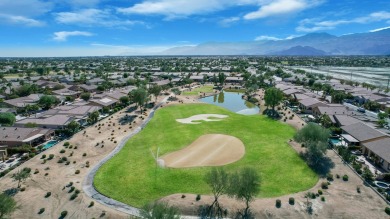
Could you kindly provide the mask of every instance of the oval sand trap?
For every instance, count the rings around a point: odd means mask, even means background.
[[[220,121],[220,120],[228,117],[227,115],[213,114],[199,114],[187,118],[181,119],[176,119],[176,121],[181,123],[188,124],[199,124],[202,122],[193,122],[196,121],[208,121],[206,122],[215,121]]]
[[[163,161],[164,159],[165,166],[175,168],[199,167],[204,166],[220,166],[228,164],[235,162],[239,160],[244,156],[245,152],[245,147],[241,140],[235,137],[226,135],[218,134],[208,134],[200,137],[193,142],[188,146],[178,151],[173,152],[160,157]]]

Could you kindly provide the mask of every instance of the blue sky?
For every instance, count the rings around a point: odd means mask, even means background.
[[[50,0],[0,0],[0,56],[74,56],[97,55],[137,55],[152,54],[176,46],[195,45],[206,42],[233,42],[263,40],[274,40],[287,39],[313,32],[326,32],[339,36],[345,34],[373,31],[382,28],[390,27],[390,0],[227,0]]]

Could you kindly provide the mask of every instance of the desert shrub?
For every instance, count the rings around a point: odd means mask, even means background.
[[[338,174],[336,174],[336,178],[339,179],[340,177],[340,175]]]
[[[46,154],[43,154],[41,157],[41,159],[45,159],[46,158]]]
[[[79,146],[75,146],[74,149],[77,149],[78,147]]]
[[[63,146],[67,147],[68,146],[71,144],[68,142],[64,142]]]
[[[180,197],[183,199],[186,197],[184,194]]]
[[[45,208],[41,208],[38,213],[38,214],[42,214],[45,210]]]
[[[201,195],[199,193],[196,197],[196,201],[202,200],[201,199]]]
[[[71,164],[70,163],[70,161],[68,161],[64,164],[67,165]]]
[[[323,202],[325,202],[325,197],[323,195],[321,198],[322,203]]]
[[[278,199],[277,198],[275,206],[278,208],[282,207],[281,206],[281,201],[282,200]]]
[[[343,177],[343,181],[348,181],[349,178],[348,175],[345,174]]]
[[[321,195],[323,194],[323,191],[322,190],[318,190],[318,194]]]
[[[361,193],[360,187],[358,185],[356,189],[357,191],[357,193]]]
[[[27,188],[23,187],[19,190],[22,192],[26,190],[26,189]]]
[[[50,154],[48,158],[48,160],[52,160],[54,158],[54,154]]]
[[[386,207],[385,210],[386,214],[390,215],[390,207]]]
[[[92,201],[91,201],[88,207],[90,207],[94,206],[94,202]]]
[[[37,169],[35,169],[34,174],[38,174],[39,172],[39,170]]]
[[[49,174],[50,173],[45,173],[44,176],[48,176]]]
[[[74,185],[73,187],[72,185],[68,193],[72,193],[75,189]]]
[[[88,154],[85,153],[84,152],[82,156],[84,157]]]
[[[77,198],[78,195],[75,193],[73,193],[70,198],[70,200],[75,200],[73,199]]]
[[[61,212],[61,216],[62,218],[67,217],[65,216],[69,213],[67,211],[63,211]]]
[[[75,174],[79,174],[80,172],[80,170],[76,170],[75,173]]]
[[[47,198],[51,196],[51,192],[47,192],[45,196],[45,198]]]
[[[295,199],[292,197],[289,198],[289,203],[290,205],[294,205],[295,203]]]
[[[334,180],[333,175],[334,174],[328,173],[326,177],[328,181],[333,181]]]
[[[60,153],[65,153],[66,152],[63,148],[61,151],[60,149]]]
[[[79,194],[80,192],[80,190],[76,189],[75,192],[75,194]]]
[[[328,189],[328,182],[322,182],[321,184],[321,188],[324,189]]]

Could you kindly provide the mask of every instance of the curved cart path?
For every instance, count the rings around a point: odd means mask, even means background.
[[[117,154],[125,145],[127,141],[135,135],[139,133],[148,123],[153,117],[155,112],[162,104],[166,103],[169,97],[166,97],[158,104],[151,110],[148,116],[141,125],[128,135],[121,140],[114,150],[103,159],[96,164],[90,171],[85,178],[82,185],[83,190],[85,194],[93,199],[98,202],[108,207],[112,208],[130,215],[136,216],[140,216],[140,209],[133,207],[121,202],[117,201],[102,194],[97,191],[93,185],[93,181],[96,174],[100,167]],[[186,216],[182,216],[182,218],[191,219],[198,217]]]

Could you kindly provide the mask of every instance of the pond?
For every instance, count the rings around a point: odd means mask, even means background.
[[[243,93],[235,92],[220,92],[222,93],[216,95],[203,98],[200,99],[201,102],[203,102],[216,105],[222,107],[239,114],[250,115],[258,114],[260,112],[260,108],[254,104],[250,102],[243,99],[242,98]]]

